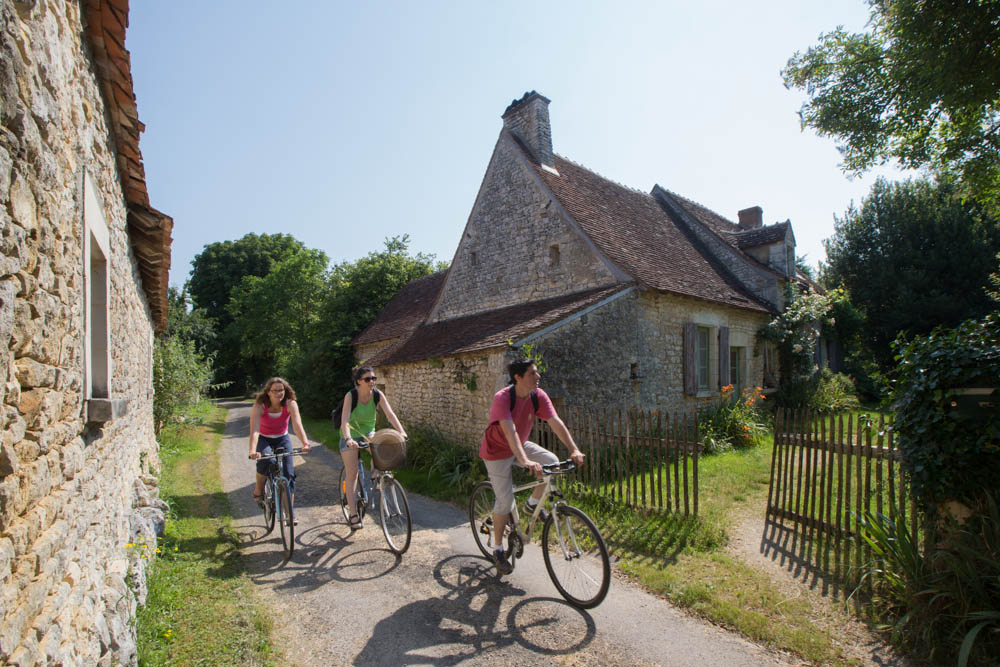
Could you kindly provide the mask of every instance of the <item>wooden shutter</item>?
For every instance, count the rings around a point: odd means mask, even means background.
[[[695,322],[684,323],[683,334],[683,390],[685,395],[696,395],[698,383],[697,379],[695,345],[696,347],[697,329]]]
[[[729,327],[720,327],[718,337],[719,353],[719,388],[731,384],[729,337],[730,332]]]

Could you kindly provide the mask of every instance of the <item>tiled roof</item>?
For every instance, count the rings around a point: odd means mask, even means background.
[[[503,346],[510,340],[516,340],[537,331],[632,286],[627,284],[619,284],[609,287],[598,288],[576,293],[422,325],[408,338],[380,351],[368,362],[375,366],[412,362],[439,356],[459,354]]]
[[[725,235],[732,239],[738,248],[746,248],[776,243],[784,240],[790,223],[787,221],[761,227],[756,229],[739,231]]]
[[[726,234],[735,233],[742,231],[738,224],[734,223],[717,213],[698,203],[671,191],[667,191],[670,195],[686,212],[718,234],[726,241]]]
[[[557,155],[554,162],[558,175],[531,162],[538,176],[553,193],[563,207],[604,256],[625,272],[650,288],[752,310],[769,312],[770,308],[744,289],[728,270],[706,252],[700,251],[697,239],[677,224],[651,195],[622,186]],[[713,213],[686,200],[682,200],[698,212],[699,218],[713,218],[709,226],[715,229],[725,223],[737,227]]]
[[[447,274],[445,270],[414,280],[407,284],[394,296],[380,313],[376,320],[353,339],[352,344],[357,345],[366,344],[405,336],[417,328],[428,316]]]
[[[168,280],[173,219],[150,206],[138,137],[145,127],[139,119],[130,66],[130,55],[124,46],[128,22],[129,0],[84,0],[84,10],[87,35],[94,54],[95,70],[111,122],[110,128],[115,140],[117,165],[128,210],[127,218],[129,235],[138,264],[143,286],[150,308],[154,325],[159,332],[166,328]]]

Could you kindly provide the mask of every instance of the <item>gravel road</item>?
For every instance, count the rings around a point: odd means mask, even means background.
[[[792,665],[787,659],[703,621],[686,616],[666,602],[616,578],[605,601],[596,609],[581,612],[563,601],[548,578],[538,546],[529,545],[513,574],[501,579],[475,546],[464,509],[408,493],[414,523],[410,550],[400,558],[389,552],[377,523],[366,518],[365,528],[352,534],[342,517],[336,485],[341,465],[340,456],[317,444],[309,455],[297,458],[296,546],[293,558],[285,562],[278,530],[264,536],[263,516],[252,499],[253,465],[246,457],[250,403],[223,403],[229,411],[220,464],[224,488],[229,495],[247,566],[262,598],[277,611],[274,615],[283,665],[445,665],[468,664],[667,665]]]

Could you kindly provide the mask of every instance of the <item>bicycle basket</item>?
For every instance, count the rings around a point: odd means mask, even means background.
[[[376,469],[383,470],[393,470],[403,467],[406,462],[406,442],[398,431],[390,428],[378,430],[369,440],[373,464]]]

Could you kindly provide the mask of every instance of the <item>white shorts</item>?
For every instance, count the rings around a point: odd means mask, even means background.
[[[516,457],[512,456],[504,459],[484,461],[495,495],[494,513],[498,515],[512,513],[514,505],[512,473],[512,467],[517,464]],[[523,443],[523,448],[528,459],[534,462],[546,465],[558,462],[558,457],[548,450],[533,442],[527,441]]]

